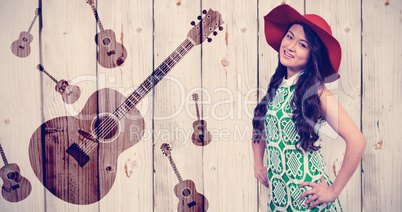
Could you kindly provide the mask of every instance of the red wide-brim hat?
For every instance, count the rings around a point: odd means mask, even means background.
[[[289,25],[296,22],[305,24],[311,28],[319,37],[326,47],[328,51],[329,60],[331,64],[326,70],[320,70],[321,74],[322,72],[324,82],[328,83],[337,80],[340,76],[338,72],[341,60],[341,47],[338,41],[332,36],[332,32],[330,27],[326,21],[318,15],[312,14],[301,15],[301,14],[287,4],[283,4],[275,8],[264,17],[265,23],[265,34],[266,40],[270,46],[279,52],[280,45],[283,38],[288,29]]]

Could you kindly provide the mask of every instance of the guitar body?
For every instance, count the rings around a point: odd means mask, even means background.
[[[208,210],[209,204],[207,199],[201,194],[196,191],[196,188],[194,182],[190,180],[184,180],[176,185],[174,188],[174,192],[177,197],[179,198],[178,211],[181,212],[203,212]]]
[[[192,135],[192,141],[195,145],[200,146],[204,146],[208,144],[212,141],[212,137],[211,133],[207,130],[207,122],[203,120],[198,120],[194,122],[193,121],[193,126],[194,132]]]
[[[116,43],[116,39],[114,31],[113,31],[109,29],[99,32],[95,37],[95,41],[96,43],[99,47],[98,55],[97,59],[99,64],[105,68],[114,68],[118,66],[121,66],[125,61],[127,57],[127,51],[123,45],[117,42]]]
[[[111,114],[126,98],[118,92],[112,89],[105,88],[98,91],[91,95],[83,109],[77,116],[70,116],[58,117],[45,122],[34,132],[31,138],[29,146],[29,154],[30,162],[35,174],[41,183],[53,194],[60,199],[70,203],[81,205],[95,203],[104,197],[110,190],[115,180],[117,169],[117,160],[120,153],[136,144],[142,138],[144,131],[144,121],[140,113],[135,107],[131,110],[121,119],[109,119],[119,127],[110,127],[111,131],[104,134],[106,128],[102,128],[98,133],[94,132],[95,126],[99,126],[97,121],[102,121],[106,117],[116,117]],[[98,135],[99,142],[93,137]]]
[[[2,179],[4,183],[2,187],[2,195],[7,201],[12,202],[18,202],[25,199],[30,193],[32,188],[30,183],[27,179],[20,175],[20,170],[17,164],[12,163],[7,166],[2,167],[0,170],[0,176]]]
[[[11,50],[13,54],[19,57],[23,58],[27,57],[30,53],[31,52],[30,43],[32,42],[33,38],[32,34],[24,31],[20,33],[19,38],[19,39],[13,42],[11,46]]]

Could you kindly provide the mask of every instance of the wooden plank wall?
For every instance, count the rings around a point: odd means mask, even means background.
[[[209,201],[209,211],[266,211],[267,188],[258,184],[253,175],[253,158],[250,141],[252,110],[265,93],[269,80],[277,65],[277,54],[265,43],[263,17],[283,0],[260,0],[256,1],[238,0],[170,0],[136,1],[124,0],[108,1],[100,0],[95,3],[104,28],[114,30],[118,42],[126,47],[128,56],[123,66],[112,69],[106,69],[98,65],[96,58],[97,47],[93,38],[99,30],[90,6],[84,1],[54,1],[0,0],[0,47],[0,56],[3,66],[0,79],[0,99],[2,103],[0,111],[0,141],[10,163],[18,163],[22,175],[32,183],[32,191],[26,200],[15,203],[9,202],[0,197],[0,211],[177,211],[178,200],[172,191],[178,181],[169,161],[159,149],[162,143],[170,143],[172,156],[182,177],[194,181],[198,192],[202,193]],[[364,133],[368,142],[362,163],[340,196],[344,211],[399,211],[402,187],[399,179],[402,174],[400,155],[402,139],[398,134],[401,124],[402,59],[402,42],[398,39],[402,33],[402,2],[394,0],[333,1],[329,0],[288,1],[286,2],[302,13],[316,13],[325,18],[331,26],[342,47],[341,79],[328,86]],[[36,177],[30,165],[28,154],[28,145],[33,132],[45,121],[60,116],[73,116],[79,113],[92,93],[101,88],[112,88],[127,96],[184,41],[191,26],[203,9],[211,8],[222,13],[223,29],[215,36],[211,36],[213,42],[196,46],[179,62],[162,82],[137,105],[145,121],[145,134],[139,143],[119,155],[116,180],[108,195],[98,202],[88,205],[76,205],[64,202],[47,191]],[[327,172],[333,180],[342,163],[345,143],[327,126],[322,131],[324,143],[323,153],[327,164]],[[64,104],[59,93],[54,90],[55,83],[35,68],[39,62],[58,80],[65,79],[81,88],[81,98],[74,104]],[[31,33],[34,37],[30,55],[25,58],[18,58],[10,52],[10,44],[17,39],[20,32],[28,29],[38,5],[42,7],[42,15],[33,26]],[[192,126],[197,117],[192,93],[199,93],[201,114],[213,138],[211,143],[203,147],[195,146],[190,139],[194,130]]]

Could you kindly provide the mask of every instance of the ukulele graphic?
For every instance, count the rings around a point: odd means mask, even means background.
[[[19,38],[11,44],[11,50],[13,54],[19,57],[23,58],[27,57],[30,53],[31,52],[30,43],[32,42],[33,38],[32,34],[30,34],[30,32],[32,28],[35,21],[39,14],[39,8],[37,8],[35,12],[35,16],[27,32],[23,31],[20,33]]]
[[[178,212],[203,212],[208,210],[209,204],[207,199],[201,194],[197,192],[195,184],[192,180],[183,180],[171,156],[169,144],[163,143],[161,146],[162,153],[167,156],[172,167],[179,181],[179,183],[175,185],[174,190],[175,195],[179,198]]]
[[[104,30],[103,26],[101,22],[96,9],[94,5],[94,0],[88,0],[88,4],[90,5],[92,9],[100,29],[100,32],[96,34],[95,39],[96,44],[99,46],[99,50],[97,54],[97,58],[98,62],[102,67],[107,68],[114,68],[122,65],[125,61],[127,57],[127,52],[124,46],[116,41],[115,32],[110,29]]]
[[[37,67],[38,70],[42,72],[43,72],[56,83],[55,90],[59,93],[61,94],[63,101],[67,104],[72,104],[76,102],[79,99],[80,95],[81,92],[79,87],[75,85],[70,85],[67,81],[62,79],[63,80],[58,81],[46,71],[44,67],[40,64],[38,64]]]
[[[2,187],[2,195],[7,201],[12,202],[18,202],[24,200],[30,193],[32,188],[30,182],[25,178],[20,175],[20,170],[18,165],[14,163],[9,164],[7,160],[1,144],[0,145],[0,151],[3,161],[5,165],[0,169],[0,176],[4,183]]]
[[[197,117],[198,120],[194,122],[193,123],[194,132],[192,135],[192,141],[195,145],[200,146],[204,146],[210,143],[212,139],[212,135],[210,133],[207,129],[207,122],[201,119],[200,116],[200,115],[197,102],[199,98],[198,99],[198,94],[194,93],[193,95],[193,99],[195,102]]]

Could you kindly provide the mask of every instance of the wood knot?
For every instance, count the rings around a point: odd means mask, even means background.
[[[227,58],[223,58],[221,61],[221,64],[225,67],[226,67],[230,64],[228,59]]]

